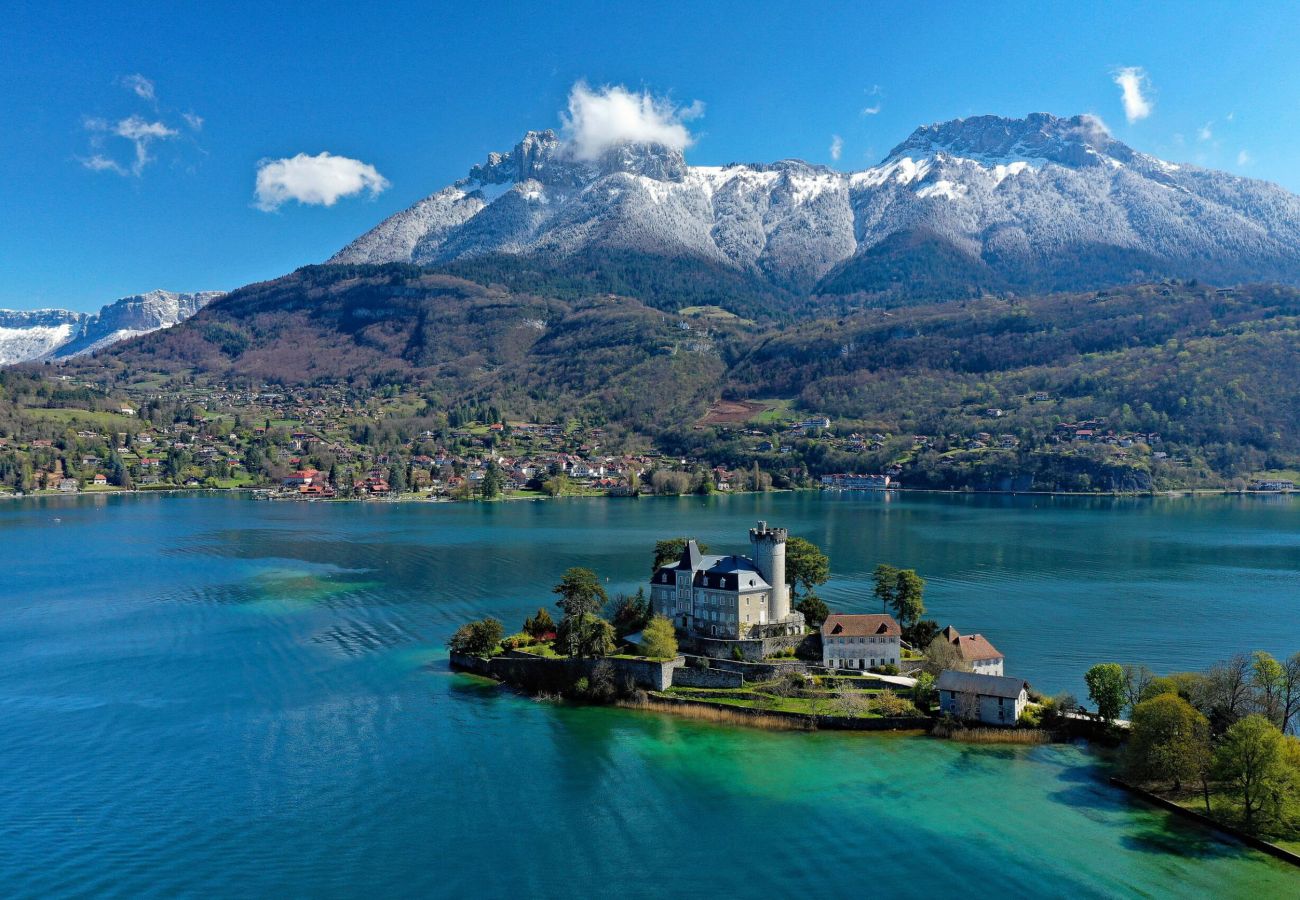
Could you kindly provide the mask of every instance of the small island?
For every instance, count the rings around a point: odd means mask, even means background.
[[[1102,749],[1114,784],[1148,801],[1300,866],[1300,739],[1289,733],[1300,718],[1300,652],[1283,663],[1264,652],[1235,657],[1205,672],[1157,676],[1141,666],[1098,663],[1085,676],[1095,714],[1067,693],[1045,698],[1022,679],[1007,676],[1005,658],[983,634],[965,634],[925,617],[924,580],[915,571],[881,563],[874,571],[873,598],[881,603],[881,614],[833,613],[814,591],[830,578],[829,558],[814,544],[761,521],[749,531],[750,555],[716,554],[693,538],[658,540],[647,587],[610,599],[597,574],[586,568],[569,568],[554,588],[560,620],[542,606],[510,637],[499,620],[491,618],[463,624],[448,641],[452,668],[493,678],[533,696],[649,710],[726,724],[801,730],[913,731],[975,743],[1037,744],[1084,737]]]

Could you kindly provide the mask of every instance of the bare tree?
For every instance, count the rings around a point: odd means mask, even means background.
[[[925,669],[929,673],[936,675],[945,670],[963,671],[967,672],[972,671],[972,665],[964,659],[958,646],[947,640],[940,635],[935,637],[925,649],[926,662]]]
[[[1215,664],[1208,673],[1208,683],[1211,705],[1219,710],[1230,724],[1237,721],[1249,712],[1251,661],[1245,654],[1237,654],[1228,660]]]
[[[1125,703],[1129,710],[1133,710],[1143,700],[1143,695],[1149,687],[1155,676],[1151,670],[1143,665],[1131,665],[1127,664],[1122,667],[1124,675],[1124,681]]]
[[[1285,734],[1293,724],[1300,724],[1300,652],[1297,652],[1283,663],[1282,687],[1281,692],[1281,729]]]

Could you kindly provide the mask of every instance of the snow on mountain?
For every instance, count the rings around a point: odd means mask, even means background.
[[[204,306],[225,293],[218,291],[183,293],[157,290],[123,298],[105,306],[96,315],[62,310],[0,311],[0,366],[33,360],[70,358],[94,352],[119,341],[169,327],[187,319]]]
[[[810,291],[827,275],[874,264],[870,251],[898,232],[933,235],[1010,285],[1064,287],[1124,281],[1136,274],[1197,276],[1227,280],[1300,280],[1300,198],[1273,184],[1155,159],[1112,138],[1098,119],[1088,116],[1063,118],[1037,112],[1019,120],[986,115],[920,127],[875,167],[848,174],[796,160],[715,167],[688,167],[680,150],[657,144],[626,144],[609,148],[597,160],[579,160],[553,131],[531,132],[508,154],[493,153],[463,179],[386,220],[338,252],[329,263],[408,262],[430,266],[494,253],[564,255],[599,247],[698,257],[762,275],[783,286]]]

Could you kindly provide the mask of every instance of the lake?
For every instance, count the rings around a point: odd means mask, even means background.
[[[747,552],[746,531],[760,517],[824,546],[834,574],[821,593],[833,610],[873,612],[869,572],[880,561],[919,569],[934,619],[985,635],[1007,656],[1007,670],[1045,691],[1083,691],[1081,673],[1095,661],[1143,662],[1159,671],[1203,667],[1236,650],[1300,651],[1300,497],[1090,498],[796,493],[707,498],[444,504],[266,504],[228,495],[52,498],[0,502],[0,882],[9,896],[397,896],[724,895],[920,896],[961,891],[1036,896],[1297,896],[1300,872],[1142,807],[1098,780],[1095,759],[1078,746],[990,749],[910,736],[778,733],[726,728],[645,713],[539,703],[446,668],[445,638],[465,619],[496,614],[513,630],[542,603],[565,567],[587,564],[614,590],[634,589],[648,574],[654,539],[690,533],[719,551]]]

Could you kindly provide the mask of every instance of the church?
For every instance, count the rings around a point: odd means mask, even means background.
[[[658,569],[652,577],[650,594],[653,611],[672,620],[678,632],[685,635],[730,640],[747,640],[804,633],[804,615],[790,608],[790,586],[785,582],[785,554],[788,535],[785,528],[769,528],[767,522],[760,522],[748,532],[753,556],[703,554],[695,540],[688,540],[679,562]]]

